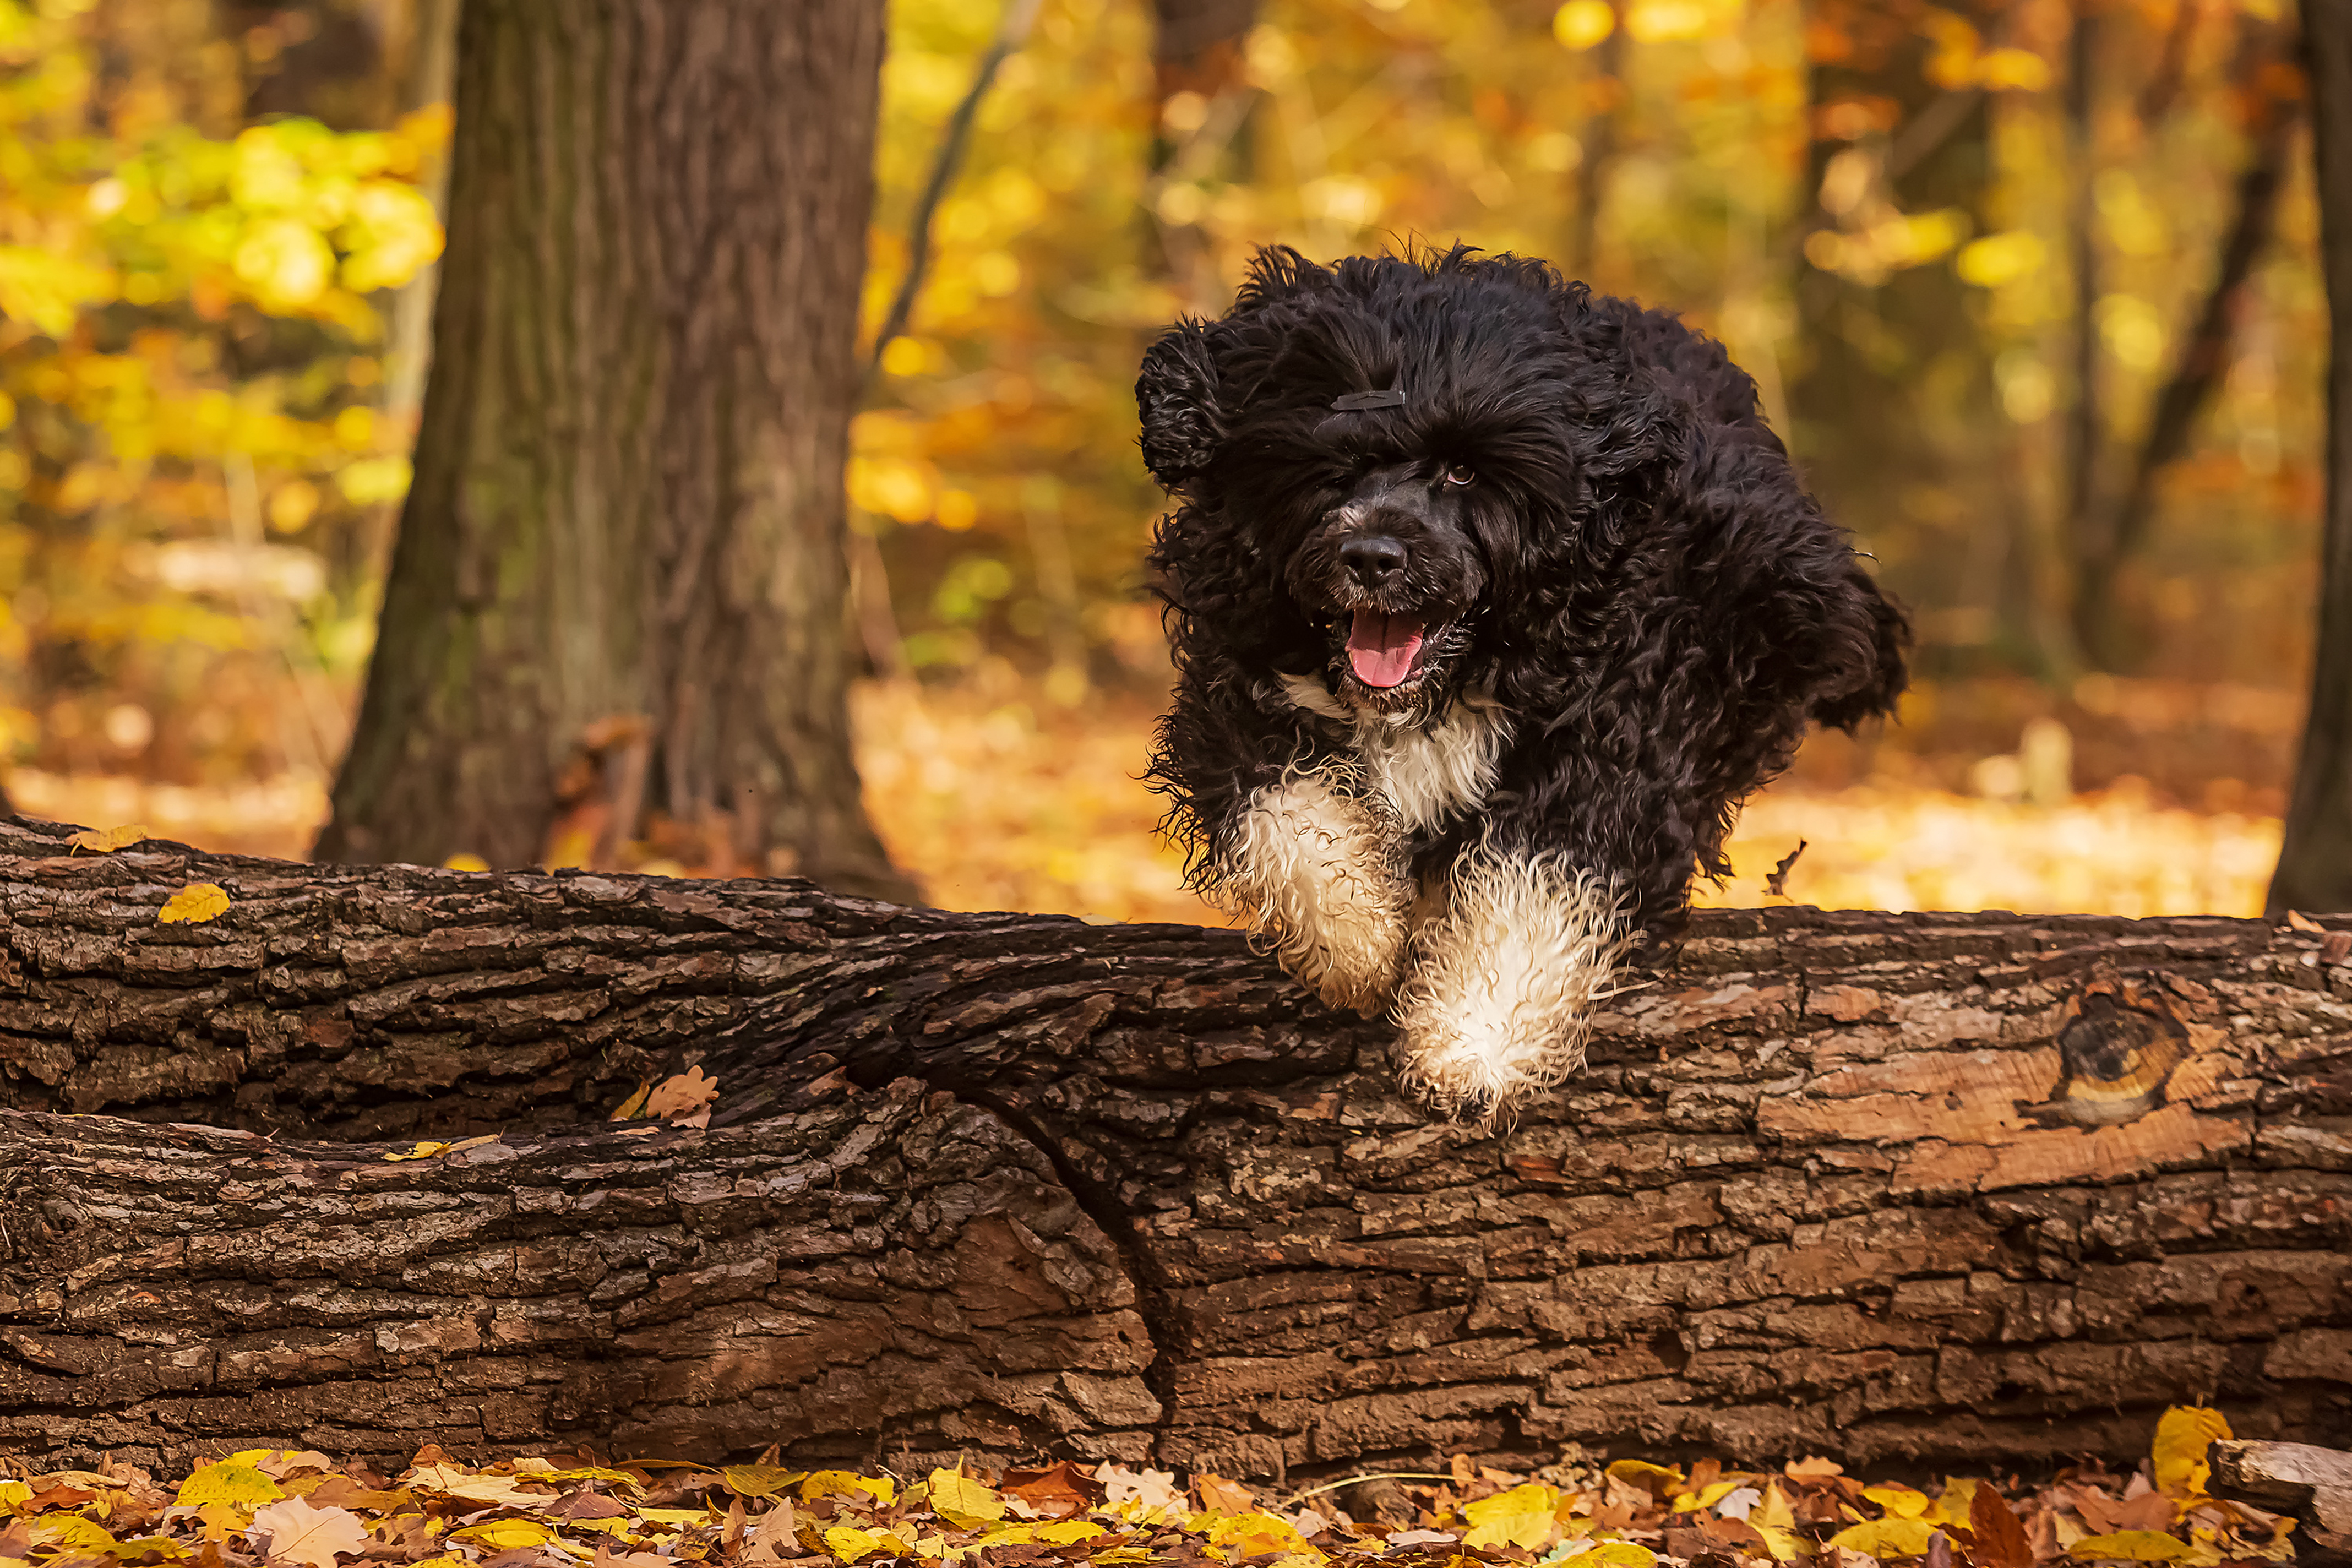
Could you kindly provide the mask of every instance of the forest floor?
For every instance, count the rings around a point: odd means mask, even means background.
[[[53,1563],[338,1566],[338,1555],[428,1568],[520,1568],[585,1562],[594,1568],[673,1568],[687,1562],[757,1568],[829,1568],[865,1561],[997,1568],[1079,1568],[1087,1563],[1276,1568],[1517,1568],[1568,1563],[1622,1568],[1696,1563],[1854,1568],[1916,1560],[1929,1568],[2035,1568],[2036,1563],[2174,1563],[2195,1568],[2280,1562],[2294,1556],[2293,1521],[2207,1495],[2206,1446],[2229,1429],[2217,1412],[2176,1407],[2157,1422],[2149,1458],[2121,1472],[2087,1461],[2048,1477],[1858,1479],[1817,1458],[1755,1472],[1704,1458],[1687,1468],[1582,1455],[1522,1476],[1454,1459],[1445,1470],[1256,1490],[1217,1477],[1063,1463],[994,1475],[793,1469],[774,1461],[729,1466],[566,1454],[468,1465],[429,1445],[394,1477],[310,1450],[251,1449],[205,1465],[174,1482],[110,1459],[99,1469],[45,1473],[0,1458],[0,1550],[19,1562],[39,1552]]]
[[[2094,912],[2133,916],[2259,913],[2280,840],[2276,782],[2293,738],[2293,707],[2266,693],[2112,682],[2090,707],[2064,708],[2071,731],[2013,686],[1923,690],[1906,708],[1906,725],[1861,745],[1833,734],[1811,740],[1790,777],[1750,802],[1730,847],[1736,876],[1720,889],[1700,884],[1701,904]],[[1217,923],[1220,917],[1182,888],[1181,858],[1157,837],[1161,804],[1139,781],[1158,702],[1148,695],[1096,692],[1066,707],[1001,665],[952,686],[864,686],[855,699],[860,761],[871,811],[890,851],[943,908],[1051,910],[1098,919]],[[209,849],[301,857],[326,812],[325,780],[293,773],[206,787],[19,768],[6,781],[20,811],[96,827],[131,822]],[[1780,897],[1767,892],[1765,878],[1801,843]]]

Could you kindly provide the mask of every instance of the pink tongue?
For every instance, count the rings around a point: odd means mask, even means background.
[[[1412,617],[1360,609],[1355,612],[1348,646],[1351,667],[1358,679],[1370,688],[1381,689],[1393,688],[1406,679],[1423,640],[1423,623]]]

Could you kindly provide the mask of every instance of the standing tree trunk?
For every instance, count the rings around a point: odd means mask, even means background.
[[[435,322],[435,363],[366,696],[318,852],[322,858],[437,862],[460,852],[514,866],[541,857],[583,748],[611,751],[594,840],[609,848],[656,813],[698,837],[706,861],[724,869],[797,870],[845,890],[902,889],[863,813],[846,726],[843,478],[882,50],[882,6],[868,0],[468,0],[460,25],[449,243]]]
[[[2331,313],[2326,507],[2322,545],[2317,641],[2311,701],[2287,818],[2281,860],[2268,896],[2273,910],[2352,910],[2352,13],[2340,4],[2315,4],[2305,8],[2322,236],[2322,263]]]

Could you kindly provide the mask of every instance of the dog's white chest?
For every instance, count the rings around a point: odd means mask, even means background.
[[[1454,814],[1478,809],[1491,790],[1512,731],[1508,714],[1490,700],[1456,701],[1436,723],[1400,724],[1379,713],[1358,713],[1339,703],[1315,677],[1285,676],[1282,681],[1294,705],[1348,722],[1353,730],[1352,744],[1367,791],[1386,801],[1398,825],[1412,834],[1433,829]]]

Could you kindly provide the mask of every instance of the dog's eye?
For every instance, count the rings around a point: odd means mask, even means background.
[[[1450,486],[1466,486],[1474,482],[1476,477],[1475,470],[1468,465],[1457,463],[1447,466],[1444,473],[1444,482]]]

